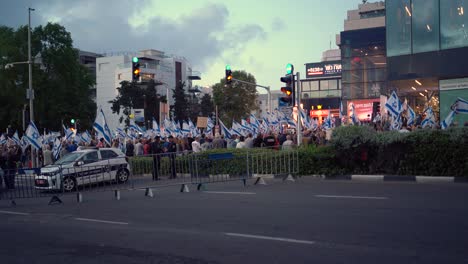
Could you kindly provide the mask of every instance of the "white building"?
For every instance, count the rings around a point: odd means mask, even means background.
[[[268,94],[258,94],[257,97],[257,105],[261,108],[257,111],[252,111],[251,113],[255,115],[256,117],[261,118],[266,117],[266,113],[267,113],[269,108],[268,105]],[[271,93],[271,105],[272,103],[271,109],[274,110],[279,108],[279,98],[284,96],[284,95],[281,91],[277,90],[272,90]]]
[[[134,53],[118,54],[97,58],[96,63],[96,99],[97,107],[103,109],[109,128],[113,129],[124,126],[119,123],[119,115],[112,113],[111,105],[108,101],[115,99],[118,94],[117,89],[122,81],[132,81],[132,57],[138,56],[141,67],[141,81],[147,81],[151,79],[164,84],[157,87],[158,93],[162,95],[167,95],[169,105],[173,105],[172,91],[178,82],[185,82],[185,88],[187,92],[191,88],[192,70],[185,58],[168,55],[160,51],[150,49]],[[160,117],[164,118],[168,113],[169,108],[167,104],[165,107],[161,107],[161,112]]]

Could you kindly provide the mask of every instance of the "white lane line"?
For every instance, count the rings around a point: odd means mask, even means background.
[[[351,199],[372,199],[381,200],[390,199],[387,197],[381,197],[363,196],[346,196],[328,195],[315,195],[315,197],[322,198],[334,198]]]
[[[276,237],[264,236],[258,235],[254,235],[235,233],[224,233],[225,235],[230,236],[240,237],[258,239],[269,240],[285,242],[293,243],[308,244],[314,244],[317,242],[313,241],[301,240],[286,238]]]
[[[95,219],[83,218],[74,218],[75,220],[82,221],[94,222],[103,223],[114,224],[123,225],[127,225],[130,223],[122,222],[111,221]]]
[[[17,215],[31,215],[28,213],[17,212],[11,211],[0,211],[0,213],[6,214]]]
[[[215,191],[204,191],[203,193],[220,194],[231,194],[248,195],[253,195],[257,193],[249,192],[231,192]]]

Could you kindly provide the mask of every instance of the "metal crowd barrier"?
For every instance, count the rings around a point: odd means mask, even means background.
[[[298,174],[299,168],[299,159],[297,149],[288,149],[282,150],[263,148],[240,150],[226,149],[217,153],[192,153],[188,152],[178,153],[168,153],[153,155],[127,157],[128,165],[121,162],[122,158],[106,160],[89,164],[82,163],[71,166],[54,165],[42,168],[30,169],[4,170],[0,190],[0,200],[12,200],[27,198],[50,197],[52,202],[61,202],[59,197],[63,195],[76,194],[79,202],[83,193],[113,191],[119,200],[121,190],[146,189],[147,193],[153,188],[175,185],[180,185],[183,192],[189,184],[197,184],[199,189],[203,184],[242,180],[245,184],[248,179],[270,176],[285,176]]]

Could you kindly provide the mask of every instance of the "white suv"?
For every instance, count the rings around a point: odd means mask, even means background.
[[[77,186],[108,181],[115,181],[119,183],[124,183],[128,180],[130,173],[130,167],[124,154],[119,149],[113,148],[88,148],[70,153],[55,162],[54,164],[41,168],[41,173],[35,177],[35,189],[71,191],[75,190]]]

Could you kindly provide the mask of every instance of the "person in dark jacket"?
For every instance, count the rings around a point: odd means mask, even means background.
[[[161,154],[163,151],[161,146],[160,137],[158,136],[157,135],[153,141],[152,141],[150,145],[151,153],[153,160],[153,180],[159,180],[159,173]]]
[[[126,146],[126,156],[130,157],[134,156],[134,146],[131,140],[128,140]]]
[[[169,141],[167,149],[167,152],[169,155],[171,166],[171,178],[176,178],[176,166],[175,157],[176,159],[177,146],[175,142],[173,136],[170,136],[168,137]]]
[[[6,165],[5,180],[5,184],[7,189],[15,189],[15,178],[17,167],[17,162],[20,161],[21,155],[21,149],[19,146],[15,145],[10,145],[8,148]]]

